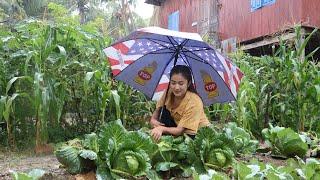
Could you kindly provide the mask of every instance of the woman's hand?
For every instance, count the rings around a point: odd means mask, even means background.
[[[154,128],[151,130],[151,135],[155,141],[159,141],[162,135],[164,126],[158,126]]]
[[[152,117],[150,121],[151,126],[154,128],[160,126],[166,126],[162,123],[161,123],[156,119]]]

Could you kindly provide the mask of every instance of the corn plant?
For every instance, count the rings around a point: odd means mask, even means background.
[[[11,93],[10,91],[12,88],[14,83],[19,80],[24,79],[30,80],[30,77],[25,76],[21,76],[19,77],[15,77],[10,80],[7,84],[6,88],[5,95],[1,96],[0,99],[0,122],[2,118],[5,120],[7,133],[8,141],[8,143],[11,148],[15,148],[15,139],[13,131],[14,131],[13,120],[11,116],[10,117],[11,114],[14,110],[14,106],[13,106],[15,99],[19,97],[20,96],[24,97],[23,96],[27,97],[27,94],[23,92],[17,92]]]
[[[112,119],[124,119],[124,123],[129,126],[136,126],[136,116],[143,117],[149,115],[154,107],[154,102],[143,103],[148,100],[140,93],[119,82],[114,81],[111,77],[110,66],[103,52],[104,48],[110,44],[112,38],[107,34],[103,35],[99,32],[110,32],[108,30],[100,31],[99,23],[89,23],[85,25],[80,25],[76,17],[68,17],[67,10],[58,5],[50,4],[48,8],[48,16],[51,20],[26,19],[8,27],[0,26],[0,96],[7,96],[5,89],[6,83],[15,77],[26,76],[31,80],[19,84],[19,92],[12,89],[8,96],[18,93],[24,92],[31,98],[15,98],[11,106],[14,111],[10,111],[10,118],[16,120],[14,124],[10,123],[14,130],[9,133],[17,137],[20,143],[42,145],[48,142],[58,142],[96,130],[99,126]],[[1,139],[8,139],[7,135],[0,133]],[[0,111],[4,112],[4,103],[1,104]],[[7,102],[9,98],[1,98],[3,102]],[[22,141],[22,136],[27,141]]]
[[[297,38],[292,47],[288,42],[281,41],[277,50],[273,47],[274,56],[254,57],[247,55],[242,52],[238,52],[232,55],[233,58],[245,75],[240,87],[238,94],[236,106],[229,112],[237,115],[232,119],[244,128],[251,130],[255,135],[260,135],[261,129],[267,127],[268,123],[272,123],[291,128],[297,130],[302,131],[306,128],[309,130],[316,130],[320,128],[317,122],[320,116],[318,108],[319,104],[319,65],[311,61],[313,55],[319,48],[304,56],[304,49],[310,39],[318,30],[314,30],[303,40],[299,25],[295,30]]]
[[[317,32],[317,28],[308,35],[304,41],[301,41],[301,28],[296,26],[295,30],[297,37],[295,44],[295,50],[288,49],[282,41],[273,62],[272,67],[279,70],[273,73],[272,80],[276,84],[276,89],[273,89],[273,94],[277,96],[272,101],[273,106],[273,111],[277,111],[280,109],[279,116],[275,114],[275,118],[277,118],[283,126],[290,126],[297,130],[304,131],[305,125],[309,118],[319,117],[319,112],[315,108],[319,102],[315,99],[316,94],[310,94],[309,92],[313,89],[315,85],[318,85],[316,75],[320,69],[309,61],[312,56],[319,48],[316,49],[308,55],[304,56],[304,50],[309,40],[313,34]]]

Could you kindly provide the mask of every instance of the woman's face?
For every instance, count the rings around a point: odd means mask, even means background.
[[[187,79],[184,76],[183,77],[181,73],[177,73],[179,74],[174,74],[171,76],[170,87],[171,90],[176,97],[183,97],[185,94],[188,88],[188,83]]]

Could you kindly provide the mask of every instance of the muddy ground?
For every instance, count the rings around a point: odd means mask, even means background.
[[[27,173],[33,169],[41,169],[46,171],[45,179],[59,179],[57,180],[75,179],[75,176],[73,176],[69,174],[63,168],[59,168],[60,164],[57,160],[53,154],[45,155],[39,155],[37,156],[30,154],[8,153],[0,152],[0,179],[3,180],[12,179],[10,173],[12,171],[21,172],[25,172]]]

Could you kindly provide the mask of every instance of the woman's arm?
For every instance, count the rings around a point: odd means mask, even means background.
[[[183,127],[171,127],[159,126],[152,129],[151,134],[152,137],[157,141],[159,141],[163,133],[164,134],[168,134],[172,135],[177,136],[181,135],[184,131],[186,129]]]
[[[153,113],[153,114],[150,120],[150,123],[153,128],[160,126],[164,126],[164,124],[159,122],[158,120],[159,114],[159,109],[161,108],[157,108]]]
[[[178,136],[182,134],[183,134],[183,133],[185,129],[184,127],[168,127],[162,126],[164,127],[161,127],[163,131],[163,134],[168,134],[176,136]]]

